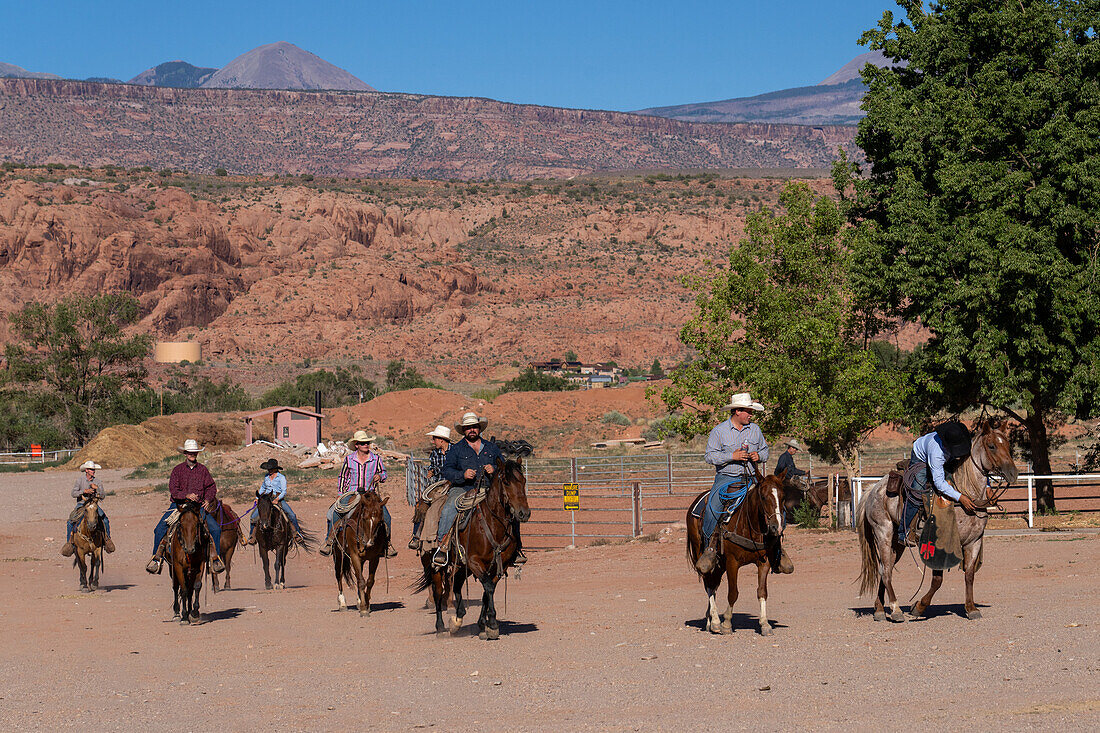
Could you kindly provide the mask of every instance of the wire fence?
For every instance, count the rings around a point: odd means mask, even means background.
[[[81,449],[61,449],[59,450],[47,451],[37,450],[26,452],[0,453],[0,464],[24,464],[51,463],[66,460]]]

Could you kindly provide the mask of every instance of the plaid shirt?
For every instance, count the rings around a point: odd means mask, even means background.
[[[431,474],[428,478],[429,483],[433,483],[442,479],[443,475],[442,471],[445,459],[446,451],[436,448],[430,452],[428,459],[428,470]]]
[[[347,456],[340,473],[338,484],[340,496],[362,488],[366,491],[376,490],[372,482],[377,473],[380,482],[384,482],[387,477],[387,473],[379,455],[374,453],[370,454],[365,463],[360,463],[357,457],[357,453],[353,452]]]

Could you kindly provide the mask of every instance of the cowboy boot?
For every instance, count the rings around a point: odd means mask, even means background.
[[[161,573],[164,555],[167,546],[168,534],[166,534],[165,538],[161,541],[146,567],[146,571],[156,575]]]
[[[115,552],[116,548],[112,538],[109,535],[105,537],[104,547],[109,554]]]
[[[433,569],[437,570],[441,570],[449,565],[449,555],[446,543],[441,543],[433,555],[431,562]]]
[[[718,558],[718,550],[719,534],[722,530],[722,526],[718,525],[715,529],[707,546],[696,561],[695,568],[700,574],[705,575],[713,571]]]
[[[335,531],[330,531],[326,536],[325,540],[322,546],[319,550],[319,553],[324,556],[330,556],[332,553],[335,534]]]
[[[780,544],[777,556],[777,561],[773,567],[773,572],[781,574],[790,574],[794,572],[794,565],[787,553],[784,547]]]
[[[209,559],[212,572],[216,574],[219,574],[225,571],[225,566],[219,555],[215,551],[210,553],[211,557]]]
[[[69,557],[73,556],[75,552],[75,548],[74,544],[70,541],[66,541],[61,550],[61,554],[65,557]]]

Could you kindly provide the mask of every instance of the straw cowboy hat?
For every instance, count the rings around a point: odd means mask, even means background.
[[[103,468],[98,464],[89,459],[79,466],[79,469],[82,470],[88,469],[97,470]]]
[[[437,425],[432,431],[426,434],[429,437],[434,437],[443,439],[449,442],[451,441],[451,430],[443,425]]]
[[[725,405],[723,409],[728,410],[739,408],[750,409],[754,411],[762,412],[765,409],[763,405],[752,400],[750,393],[739,393],[732,395],[730,403]]]
[[[456,430],[461,433],[467,428],[476,426],[483,430],[487,427],[488,422],[486,418],[480,418],[475,412],[466,412],[463,416],[460,422],[455,425]]]
[[[271,458],[266,461],[260,465],[260,468],[266,472],[277,471],[281,472],[283,470],[276,458]]]
[[[373,443],[377,440],[377,436],[368,434],[365,430],[357,430],[354,434],[346,443],[350,447],[354,447],[363,444]]]
[[[797,450],[801,450],[804,448],[800,445],[799,445],[795,439],[789,439],[784,445],[787,447],[793,448]]]
[[[198,453],[202,452],[206,449],[199,445],[197,441],[193,439],[186,439],[183,446],[178,448],[179,453]]]

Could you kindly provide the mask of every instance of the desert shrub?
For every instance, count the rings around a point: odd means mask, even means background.
[[[601,422],[607,424],[613,424],[623,426],[627,426],[632,424],[631,419],[618,411],[613,410],[604,414],[601,418]]]
[[[791,515],[791,521],[805,528],[814,528],[818,527],[820,516],[819,509],[811,504],[809,497],[804,497],[802,501],[793,511]]]

